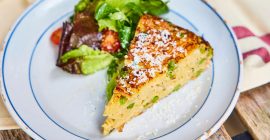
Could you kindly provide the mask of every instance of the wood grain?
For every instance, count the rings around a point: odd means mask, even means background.
[[[0,140],[32,140],[32,138],[28,136],[25,132],[19,129],[15,129],[17,130],[12,130],[0,131]],[[223,125],[215,134],[211,136],[208,140],[231,140],[231,138],[224,127]]]
[[[224,126],[222,126],[216,133],[211,136],[208,140],[232,140],[228,133],[227,132]]]
[[[246,92],[241,94],[240,98],[236,106],[236,110],[242,122],[247,128],[250,133],[255,140],[270,140],[270,83],[268,84],[263,86]]]
[[[0,131],[0,140],[32,140],[32,138],[28,136],[25,132],[19,129],[15,129],[17,130],[12,130]]]

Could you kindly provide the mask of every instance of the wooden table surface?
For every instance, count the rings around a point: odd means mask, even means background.
[[[265,85],[251,90],[241,94],[238,102],[235,109],[237,113],[243,124],[247,127],[248,131],[252,136],[255,140],[270,140],[270,83]],[[0,131],[0,140],[32,140],[28,135],[21,130],[17,129],[18,130],[12,130]],[[209,138],[209,140],[231,140],[231,138],[227,132],[224,126],[222,126],[216,133]]]

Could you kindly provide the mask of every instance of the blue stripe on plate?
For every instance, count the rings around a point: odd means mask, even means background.
[[[56,125],[67,132],[73,135],[83,139],[88,139],[84,137],[74,133],[75,132],[72,132],[55,121],[43,108],[40,104],[35,94],[35,92],[32,86],[31,74],[31,70],[32,62],[35,52],[36,48],[38,47],[39,43],[43,37],[52,26],[60,20],[69,15],[71,13],[69,12],[55,21],[50,25],[44,31],[41,35],[36,44],[32,52],[29,64],[29,81],[31,90],[35,100],[41,110],[47,117],[50,120]],[[163,136],[167,135],[180,128],[189,122],[201,109],[207,100],[211,92],[211,88],[210,88],[208,93],[206,98],[205,99],[203,103],[194,115],[184,123],[176,129],[168,133],[158,137],[154,138],[155,139],[159,138]],[[188,23],[195,31],[198,31],[197,27],[190,21],[185,17],[179,13],[178,13],[174,10],[169,10],[174,12],[172,12],[172,13],[178,16]],[[212,74],[213,76],[212,80],[211,85],[210,87],[212,87],[214,79],[214,62],[213,64],[213,69]]]
[[[224,112],[218,120],[214,123],[209,130],[206,131],[209,132],[212,128],[216,126],[219,121],[221,121],[222,118],[225,114],[229,108],[233,100],[235,99],[237,91],[239,85],[240,77],[240,69],[241,71],[240,64],[240,57],[238,52],[240,52],[237,45],[235,38],[232,32],[229,27],[221,16],[221,15],[216,12],[213,7],[203,0],[201,0],[202,3],[206,5],[209,9],[213,11],[223,23],[224,25],[227,29],[230,34],[231,37],[234,43],[234,46],[236,50],[238,63],[238,78],[237,83],[235,87],[234,95],[231,100],[230,103]],[[203,136],[204,134],[201,135],[196,138],[197,139]]]
[[[18,116],[25,125],[33,132],[41,138],[43,139],[45,139],[41,136],[30,127],[29,126],[22,118],[18,113],[14,106],[13,105],[9,97],[5,82],[4,68],[5,64],[5,56],[8,49],[8,46],[11,39],[13,35],[17,28],[26,16],[41,3],[44,1],[42,0],[43,1],[39,1],[28,10],[17,23],[12,32],[5,47],[2,64],[2,75],[4,86],[5,91],[7,95],[9,101],[13,109]],[[224,24],[227,28],[230,33],[235,45],[236,50],[239,52],[235,41],[233,35],[230,30],[229,28],[218,13],[215,12],[211,6],[206,3],[207,2],[201,1],[205,4],[212,10],[213,10],[218,17],[222,20]],[[238,70],[239,70],[238,80],[239,82],[240,72],[240,67],[239,65]],[[222,117],[226,112],[227,111],[225,111],[218,121],[213,126],[217,125],[216,124]],[[196,30],[198,30],[199,29],[193,27],[196,27],[192,24],[190,25]],[[235,92],[238,86],[238,85],[237,83],[236,87]],[[164,135],[162,136],[164,136],[171,133],[171,132]],[[185,21],[189,21],[185,18],[184,19]],[[239,54],[237,52],[237,54],[239,58]],[[235,98],[232,98],[231,103],[232,101]],[[228,109],[230,105],[226,108]],[[180,128],[181,126],[180,127],[176,129],[176,130]],[[181,14],[177,14],[178,16]],[[238,61],[239,63],[239,59],[238,57]],[[52,120],[54,123],[56,122]],[[83,137],[77,136],[81,138]],[[182,16],[179,17],[183,18]],[[199,111],[195,114],[196,115]],[[60,127],[62,126],[57,125]],[[40,104],[39,107],[41,107]],[[46,115],[47,117],[49,116],[47,115]],[[185,125],[187,123],[186,121]],[[184,125],[183,123],[182,127]],[[236,93],[234,96],[235,97]],[[45,111],[44,113],[46,114]],[[190,21],[189,23],[191,23]],[[64,129],[63,127],[62,129]],[[160,138],[159,136],[158,138]],[[213,75],[214,77],[214,74]],[[210,91],[209,92],[210,94]],[[209,94],[208,95],[209,97]]]
[[[24,124],[25,125],[34,133],[42,139],[46,140],[45,139],[45,138],[40,135],[29,126],[19,114],[11,101],[10,97],[9,96],[5,81],[5,60],[6,52],[7,52],[10,41],[14,34],[14,33],[20,24],[28,14],[43,2],[43,0],[41,0],[37,2],[26,11],[17,22],[12,30],[10,35],[6,44],[5,44],[3,57],[2,62],[2,79],[5,92],[7,96],[9,102],[14,111],[19,118]],[[17,121],[16,118],[15,120]],[[24,127],[23,129],[25,129]]]

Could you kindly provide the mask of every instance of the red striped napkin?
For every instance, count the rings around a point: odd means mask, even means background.
[[[244,76],[242,88],[243,91],[260,86],[266,83],[270,83],[270,13],[270,7],[269,9],[270,1],[268,0],[260,0],[260,2],[253,0],[206,0],[211,5],[223,16],[226,21],[232,28],[236,35],[238,39],[238,43],[244,59]]]

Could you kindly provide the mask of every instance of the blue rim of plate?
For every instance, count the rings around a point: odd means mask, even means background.
[[[47,32],[53,26],[60,21],[73,13],[74,12],[68,12],[56,20],[51,23],[43,32],[39,38],[37,42],[32,51],[30,60],[29,65],[29,70],[28,75],[30,87],[32,94],[37,104],[41,110],[50,121],[65,131],[73,135],[83,139],[88,139],[84,137],[74,133],[69,130],[55,121],[43,108],[39,102],[36,96],[34,89],[32,85],[31,75],[31,71],[32,61],[36,50],[39,46],[40,41]],[[172,131],[169,132],[161,136],[152,139],[156,139],[169,134],[174,131],[180,128],[186,124],[199,112],[204,105],[208,98],[211,92],[211,88],[213,84],[214,78],[214,63],[211,64],[213,64],[212,73],[213,79],[212,77],[211,85],[209,89],[208,93],[204,100],[202,104],[198,109],[191,117],[178,127]],[[179,13],[178,13],[170,8],[170,12],[173,14],[174,14],[179,17],[185,21],[197,32],[199,31],[197,27],[191,23],[188,19]]]
[[[8,46],[11,39],[13,35],[17,28],[26,16],[34,9],[43,2],[46,0],[39,0],[36,2],[25,11],[16,22],[11,31],[8,35],[6,39],[4,39],[8,41],[4,44],[4,51],[2,61],[2,84],[4,87],[5,92],[9,102],[9,104],[4,100],[5,105],[6,105],[10,112],[13,111],[17,114],[16,115],[12,113],[11,115],[14,117],[18,117],[23,123],[23,124],[28,127],[25,129],[23,126],[24,131],[31,133],[29,132],[33,131],[32,132],[38,136],[43,139],[46,139],[40,135],[30,127],[29,126],[18,113],[11,101],[8,94],[5,82],[4,68],[5,64],[5,57]],[[208,131],[211,131],[208,133],[214,133],[217,129],[212,132],[211,130],[221,121],[225,121],[225,120],[228,116],[229,115],[225,116],[226,113],[231,112],[229,109],[231,106],[233,101],[238,99],[239,93],[238,89],[240,80],[241,78],[242,64],[241,66],[240,60],[242,59],[239,54],[240,52],[237,46],[236,39],[234,35],[231,30],[220,15],[207,3],[204,1],[200,1],[204,4],[209,8],[217,15],[229,32],[234,43],[234,46],[236,50],[238,62],[239,63],[238,68],[238,78],[235,90],[234,95],[231,100],[230,103],[223,114],[221,116]],[[163,135],[156,138],[153,139],[156,139],[162,137],[171,133],[177,130],[185,124],[187,123],[187,122],[182,125],[174,130],[168,133]],[[72,134],[80,138],[87,139],[82,137],[75,134],[71,133]],[[21,124],[22,123],[15,119],[17,123]],[[191,23],[192,27],[196,29],[196,27]],[[10,110],[9,106],[10,104],[13,110]],[[198,138],[202,137],[206,134],[202,134]],[[188,21],[185,17],[181,17],[185,20]],[[70,133],[69,131],[68,131],[60,126],[61,128]],[[176,11],[170,11],[174,13]],[[31,131],[28,131],[27,129],[30,129]],[[1,97],[4,99],[4,96]],[[205,104],[203,103],[202,107]],[[199,112],[200,108],[197,113],[195,115]],[[207,99],[209,95],[210,94],[208,94]],[[40,105],[39,106],[41,109]]]

